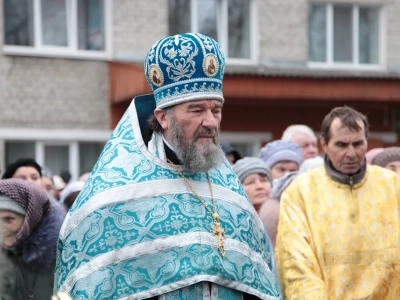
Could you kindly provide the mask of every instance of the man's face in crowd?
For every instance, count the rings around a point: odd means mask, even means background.
[[[357,131],[350,129],[346,126],[342,126],[342,123],[339,118],[333,120],[330,129],[330,139],[328,144],[322,136],[321,139],[321,144],[325,152],[328,156],[334,168],[343,174],[352,175],[358,172],[364,163],[366,151],[367,151],[367,141],[365,135],[365,130],[363,122],[359,119],[358,123],[362,130]]]
[[[0,210],[0,223],[3,230],[3,245],[8,248],[12,248],[16,243],[16,236],[17,234],[20,230],[23,224],[25,217],[16,213],[10,211],[4,210]]]
[[[272,166],[271,170],[271,174],[273,179],[277,179],[283,177],[286,173],[291,172],[298,171],[299,169],[299,167],[297,163],[296,162],[288,161],[281,161]]]
[[[42,185],[44,190],[48,193],[52,195],[54,195],[54,187],[52,179],[46,176],[43,176],[42,179]]]
[[[42,180],[42,179],[38,170],[33,167],[29,166],[22,166],[17,169],[12,178],[16,178],[20,179],[25,180],[34,184],[42,189],[43,189]]]
[[[169,113],[161,110],[156,110],[155,114],[159,122],[163,129],[163,133],[168,142],[170,143],[185,169],[189,171],[205,171],[215,166],[221,162],[224,156],[223,152],[219,146],[219,131],[222,114],[222,102],[215,100],[202,100],[188,102],[176,105]]]
[[[293,137],[293,141],[301,147],[303,152],[303,158],[304,160],[310,158],[316,157],[318,154],[317,141],[316,137],[313,137],[307,134],[301,132],[297,132]]]

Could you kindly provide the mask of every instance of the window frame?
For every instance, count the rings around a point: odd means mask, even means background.
[[[220,141],[229,143],[233,144],[236,143],[248,146],[251,150],[251,152],[248,156],[258,156],[259,151],[265,143],[271,142],[273,140],[273,136],[272,132],[266,131],[268,132],[243,132],[225,131],[221,131],[220,136]],[[244,153],[241,153],[242,156],[246,156]]]
[[[111,29],[112,25],[112,0],[104,0],[104,28],[105,50],[101,51],[89,50],[83,50],[78,48],[78,13],[77,9],[79,0],[66,0],[67,30],[68,46],[59,46],[43,45],[42,40],[42,35],[41,0],[33,0],[33,6],[34,46],[29,46],[9,45],[3,44],[3,54],[8,55],[36,56],[55,57],[86,59],[93,59],[106,60],[111,59],[111,47],[112,33]]]
[[[228,36],[228,0],[217,0],[217,16],[221,16],[217,20],[217,41],[220,45],[225,54],[226,58],[226,63],[233,65],[248,65],[257,64],[258,50],[258,41],[257,43],[258,34],[256,2],[255,0],[248,0],[250,3],[250,18],[249,22],[250,32],[250,58],[229,58],[228,53],[228,47],[229,43]],[[197,9],[199,0],[189,0],[191,7],[191,22],[190,26],[191,28],[191,32],[198,32],[198,18]]]
[[[353,38],[352,44],[353,48],[353,62],[349,63],[337,62],[333,62],[334,55],[333,51],[334,47],[333,42],[333,35],[334,21],[333,14],[335,5],[341,5],[341,3],[330,3],[310,2],[309,5],[325,5],[326,13],[326,62],[314,62],[309,60],[307,56],[307,65],[309,68],[332,69],[350,69],[370,71],[382,71],[386,70],[386,17],[385,6],[377,4],[343,4],[352,8]],[[379,41],[378,46],[379,44],[378,64],[373,64],[359,63],[359,11],[360,7],[375,8],[379,8],[379,35],[378,39]],[[308,29],[309,22],[308,21],[307,27]],[[308,42],[308,48],[309,46],[309,40]]]
[[[5,144],[8,142],[33,142],[35,145],[35,155],[34,159],[41,165],[44,165],[45,146],[69,146],[69,170],[72,176],[71,180],[77,180],[81,174],[80,173],[79,143],[83,143],[98,142],[106,144],[112,132],[111,130],[85,130],[71,129],[67,130],[63,129],[42,129],[20,128],[0,128],[0,166],[1,172],[4,172],[5,160]]]

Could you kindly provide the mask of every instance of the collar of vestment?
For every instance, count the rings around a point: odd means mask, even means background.
[[[366,175],[367,165],[366,161],[364,161],[364,163],[360,169],[356,174],[352,175],[350,175],[344,174],[335,169],[332,165],[332,164],[327,155],[325,155],[324,162],[324,166],[326,171],[332,180],[341,184],[343,184],[348,185],[352,187],[355,185],[357,185],[362,182]]]
[[[180,165],[181,163],[176,154],[166,143],[164,143],[165,155],[166,153],[166,158],[173,162],[176,165]]]

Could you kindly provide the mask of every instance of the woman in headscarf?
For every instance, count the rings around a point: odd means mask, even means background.
[[[0,180],[0,224],[3,230],[3,239],[2,243],[3,253],[3,259],[0,263],[2,272],[0,295],[2,300],[15,300],[31,298],[38,299],[50,299],[53,291],[54,271],[57,239],[64,217],[61,207],[52,205],[46,193],[41,189],[25,180],[15,179]]]

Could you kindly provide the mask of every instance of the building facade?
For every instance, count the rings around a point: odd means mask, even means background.
[[[143,62],[147,51],[155,41],[167,35],[192,31],[206,34],[215,38],[221,45],[227,57],[227,65],[224,83],[225,104],[222,125],[222,139],[232,143],[244,154],[253,156],[264,143],[280,137],[286,126],[297,123],[306,124],[318,132],[323,117],[333,106],[347,104],[367,114],[371,123],[371,146],[399,145],[398,134],[400,127],[400,17],[400,0],[355,0],[349,1],[265,0],[43,0],[0,0],[3,36],[0,42],[3,50],[0,59],[0,161],[3,166],[21,156],[31,156],[57,173],[64,169],[69,169],[74,178],[91,169],[110,133],[135,95],[151,92],[144,77]]]
[[[164,35],[191,31],[204,33],[215,38],[222,46],[227,57],[227,65],[224,83],[225,104],[222,125],[222,139],[231,142],[246,155],[256,155],[260,146],[273,139],[279,139],[284,129],[291,124],[307,124],[318,133],[323,118],[334,106],[349,105],[367,114],[371,124],[370,147],[398,145],[400,98],[400,18],[400,0],[314,0],[245,0],[166,0],[157,2],[157,27],[148,28],[149,23],[144,14],[136,21],[155,39]],[[112,125],[116,122],[124,111],[133,95],[150,92],[142,75],[142,58],[145,54],[142,48],[138,51],[125,51],[120,63],[111,63],[110,72],[112,78],[111,113]],[[121,82],[116,78],[124,78],[128,82]],[[129,82],[136,82],[129,86]]]

